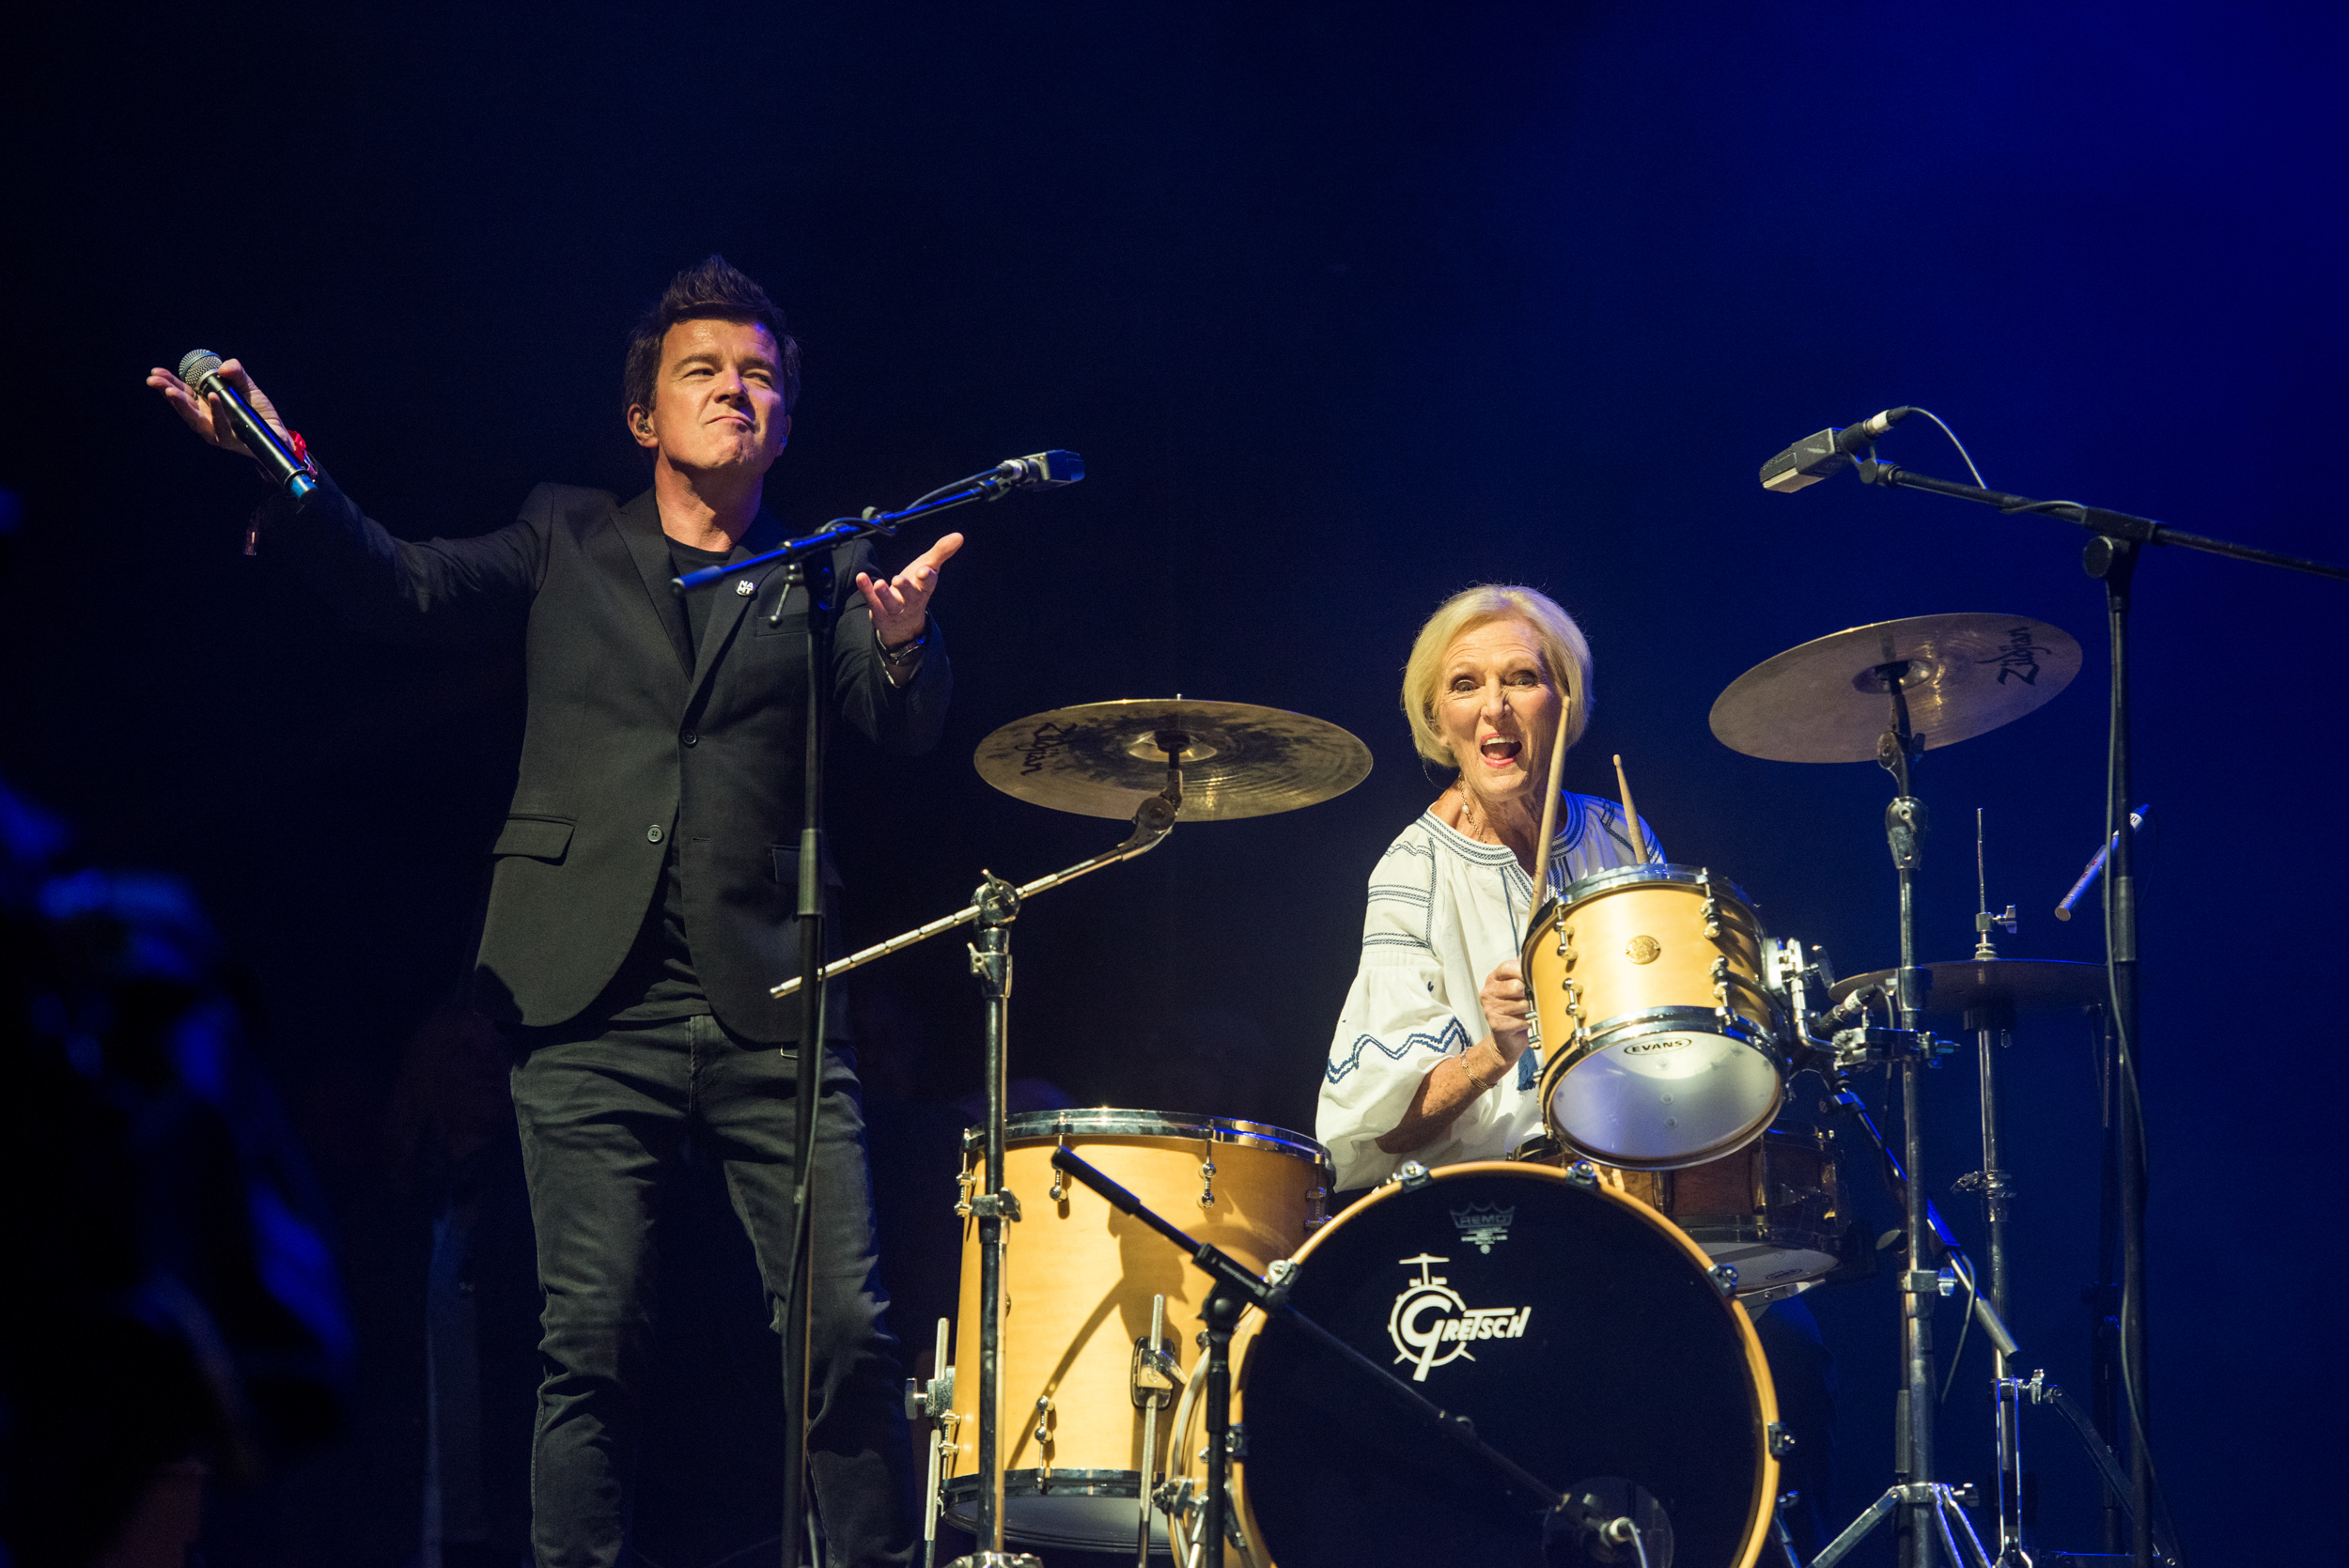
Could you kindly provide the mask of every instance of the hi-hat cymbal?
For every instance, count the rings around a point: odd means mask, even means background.
[[[1781,652],[1740,675],[1718,697],[1709,716],[1714,735],[1732,749],[1765,759],[1801,762],[1873,761],[1892,718],[1890,692],[1895,677],[1908,711],[1911,730],[1929,750],[1978,736],[2028,713],[2055,695],[2079,672],[2081,649],[2069,633],[2029,618],[1981,613],[1951,613],[1906,618],[1848,629]]]
[[[1924,965],[1932,979],[1922,1009],[1927,1014],[1954,1016],[1983,1007],[2010,1006],[2017,1011],[2069,1009],[2106,1000],[2108,993],[2107,970],[2103,965],[2075,962],[2008,959],[1968,959]],[[1895,970],[1885,970],[1843,980],[1830,988],[1831,999],[1837,1002],[1872,985],[1890,988]]]
[[[1180,743],[1182,800],[1177,821],[1226,820],[1284,812],[1335,797],[1355,786],[1372,768],[1368,747],[1342,727],[1307,716],[1255,705],[1177,700],[1124,700],[1079,706],[1034,715],[1003,726],[982,741],[973,759],[982,778],[1007,794],[1057,810],[1107,818],[1130,818],[1143,799],[1165,787],[1169,744]]]

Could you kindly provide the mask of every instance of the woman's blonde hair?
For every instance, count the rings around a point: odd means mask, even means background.
[[[1517,584],[1481,584],[1459,592],[1440,605],[1419,630],[1404,669],[1402,702],[1419,753],[1426,760],[1449,767],[1458,766],[1436,722],[1436,706],[1445,657],[1457,638],[1477,627],[1496,620],[1517,619],[1529,625],[1542,652],[1545,678],[1565,690],[1564,743],[1570,749],[1586,731],[1591,708],[1593,661],[1585,637],[1574,619],[1551,598],[1535,589]]]

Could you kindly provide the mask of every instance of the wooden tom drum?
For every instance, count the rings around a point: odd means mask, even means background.
[[[1764,983],[1763,939],[1754,913],[1735,885],[1704,869],[1656,863],[1613,869],[1579,881],[1534,923],[1520,955],[1546,1059],[1539,1085],[1548,1127],[1564,1144],[1597,1163],[1631,1170],[1668,1170],[1713,1160],[1759,1136],[1779,1113],[1785,1073],[1779,1043],[1783,1008]]]
[[[1133,1110],[1085,1109],[1020,1114],[1006,1120],[1005,1186],[1020,1201],[1020,1219],[1006,1225],[1000,1364],[1005,1536],[1039,1545],[1131,1553],[1137,1544],[1142,1493],[1165,1473],[1174,1434],[1174,1386],[1137,1358],[1158,1315],[1160,1349],[1190,1373],[1200,1358],[1196,1336],[1210,1281],[1181,1251],[1049,1164],[1054,1148],[1064,1143],[1174,1223],[1259,1270],[1296,1251],[1323,1220],[1331,1168],[1325,1149],[1303,1136],[1262,1124]],[[974,1529],[978,1497],[979,1250],[977,1219],[966,1217],[953,1401],[954,1444],[941,1482],[947,1516],[964,1529]],[[983,1178],[983,1128],[965,1134],[965,1192]]]

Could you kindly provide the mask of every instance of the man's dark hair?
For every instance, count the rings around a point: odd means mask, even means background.
[[[775,341],[779,355],[786,411],[796,403],[800,390],[801,354],[796,341],[785,331],[785,317],[759,285],[718,255],[714,255],[676,275],[657,303],[637,321],[630,339],[624,362],[624,407],[653,407],[664,339],[669,329],[684,319],[711,318],[762,325]]]

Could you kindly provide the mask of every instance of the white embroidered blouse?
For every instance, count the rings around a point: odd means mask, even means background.
[[[1489,1032],[1479,997],[1484,981],[1499,964],[1517,955],[1533,904],[1532,882],[1509,847],[1475,842],[1425,812],[1394,840],[1370,875],[1361,961],[1335,1031],[1319,1095],[1315,1137],[1332,1155],[1339,1189],[1364,1188],[1385,1180],[1408,1158],[1431,1169],[1466,1160],[1501,1157],[1543,1126],[1535,1081],[1541,1066],[1538,1039],[1499,1085],[1478,1096],[1433,1143],[1401,1154],[1386,1154],[1376,1142],[1399,1124],[1422,1077],[1445,1057],[1462,1053]],[[1620,804],[1600,798],[1564,792],[1548,871],[1552,892],[1602,870],[1663,858],[1652,831],[1641,823],[1641,852],[1635,852]]]

